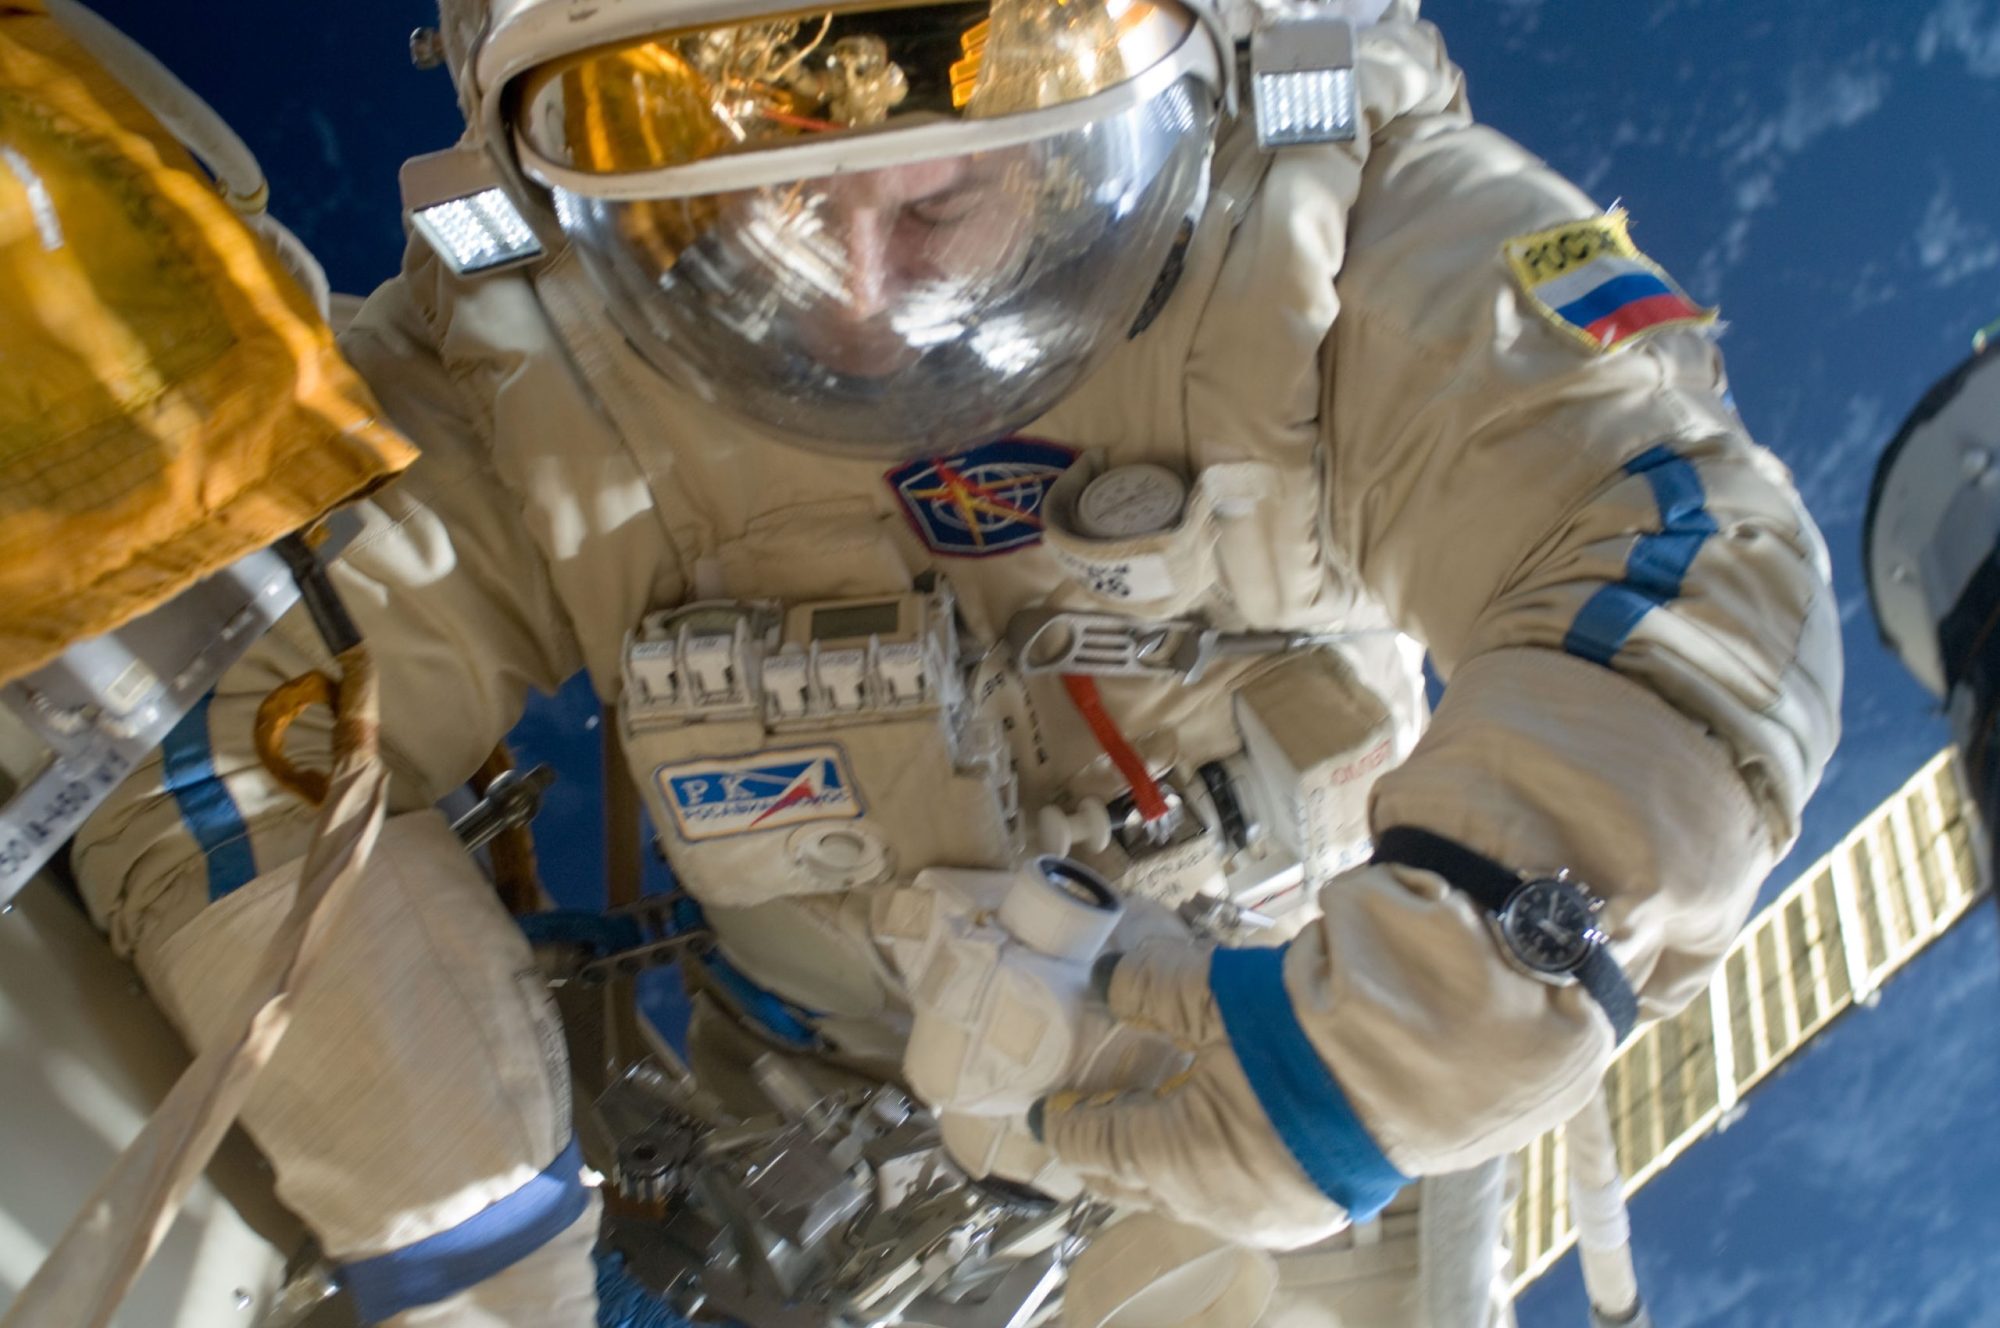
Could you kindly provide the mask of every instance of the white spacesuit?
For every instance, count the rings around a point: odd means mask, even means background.
[[[1351,84],[1357,134],[1275,147],[1287,64],[1237,59],[1258,19],[1157,0],[1009,0],[772,18],[754,2],[446,0],[442,39],[470,126],[457,161],[487,161],[528,220],[507,223],[532,261],[482,272],[500,249],[439,213],[342,342],[423,461],[376,501],[335,575],[380,664],[398,810],[330,961],[247,1113],[281,1186],[377,1315],[397,1323],[578,1324],[589,1318],[591,1211],[569,1149],[567,1083],[527,947],[430,807],[469,775],[519,715],[526,694],[586,667],[618,725],[667,858],[714,928],[746,1021],[893,1070],[911,1017],[899,945],[929,925],[909,901],[936,869],[1008,868],[1039,849],[1071,852],[1138,896],[1317,894],[1282,949],[1149,940],[1099,969],[1114,1017],[1173,1036],[1194,1059],[1157,1092],[1048,1096],[1031,1115],[1055,1160],[1109,1193],[1260,1246],[1304,1246],[1379,1211],[1409,1178],[1465,1169],[1512,1150],[1578,1108],[1633,1018],[1671,1013],[1701,989],[1795,827],[1834,740],[1840,659],[1824,549],[1781,467],[1744,436],[1703,311],[1630,243],[1624,225],[1466,111],[1458,73],[1412,1],[1329,7],[1360,20]],[[74,859],[90,906],[194,1040],[282,907],[310,814],[263,773],[249,734],[263,692],[317,662],[311,631],[294,623],[254,654],[81,836]],[[1422,1322],[1406,1258],[1370,1256],[1318,1322]],[[995,1128],[963,1151],[1006,1175],[1051,1165],[1024,1131]],[[1424,736],[1418,641],[1449,686]]]

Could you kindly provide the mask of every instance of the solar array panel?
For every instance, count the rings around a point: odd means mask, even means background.
[[[1677,1016],[1645,1028],[1624,1047],[1608,1071],[1605,1087],[1627,1198],[1711,1131],[1732,1124],[1746,1095],[1855,1003],[1870,1005],[1893,975],[1967,913],[1989,887],[1986,844],[1955,749],[1937,756],[1747,924],[1720,966],[1707,994]],[[1517,1296],[1554,1264],[1574,1242],[1565,1140],[1561,1128],[1539,1138],[1521,1153],[1521,1185],[1510,1220]]]

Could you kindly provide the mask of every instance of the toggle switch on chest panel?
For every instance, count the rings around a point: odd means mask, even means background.
[[[914,593],[783,606],[772,602],[709,602],[649,615],[627,644],[621,712],[630,756],[669,859],[683,885],[706,903],[732,905],[881,883],[936,865],[1004,865],[1010,856],[1013,781],[1005,743],[996,727],[973,719],[964,698],[950,594],[943,589],[928,595]]]
[[[1395,723],[1385,703],[1339,655],[1326,649],[1297,653],[1237,691],[1234,698],[1235,716],[1249,762],[1276,837],[1304,863],[1308,885],[1314,887],[1364,860],[1369,850],[1368,799],[1374,782],[1391,767],[1395,756]]]

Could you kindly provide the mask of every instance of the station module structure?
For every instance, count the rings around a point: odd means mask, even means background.
[[[1864,525],[1864,565],[1869,594],[1885,642],[1914,676],[1943,705],[1982,813],[1991,826],[2000,812],[2000,733],[2000,598],[2000,341],[1981,333],[1972,356],[1929,391],[1885,451],[1874,478]]]

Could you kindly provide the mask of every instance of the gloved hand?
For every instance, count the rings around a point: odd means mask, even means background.
[[[1237,1057],[1209,983],[1212,948],[1155,941],[1117,959],[1103,992],[1112,1013],[1120,1022],[1171,1036],[1195,1057],[1187,1070],[1160,1086],[1090,1094],[1055,1093],[1037,1103],[1029,1124],[1057,1157],[1082,1175],[1092,1190],[1107,1198],[1135,1203],[1247,1245],[1277,1249],[1294,1248],[1323,1239],[1348,1224],[1349,1214],[1314,1183],[1274,1128]]]
[[[1093,961],[1114,936],[1121,946],[1167,936],[1188,944],[1188,931],[1171,910],[1151,901],[1121,901],[1087,870],[1045,859],[1010,873],[933,869],[920,874],[913,886],[884,897],[873,916],[877,944],[904,978],[913,1015],[904,1057],[904,1077],[911,1090],[933,1110],[1019,1120],[1031,1102],[1055,1087],[1137,1083],[1150,1071],[1153,1083],[1179,1067],[1172,1047],[1156,1036],[1120,1037],[1102,1003],[1088,995]],[[1077,883],[1059,880],[1062,872],[1082,873]]]

